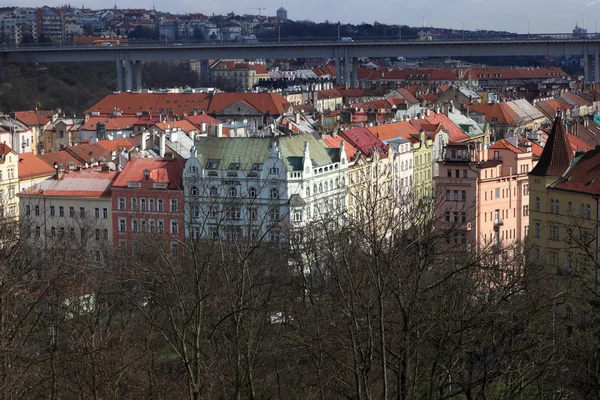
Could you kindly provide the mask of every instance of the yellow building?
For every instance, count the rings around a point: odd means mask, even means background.
[[[18,172],[18,162],[19,158],[18,154],[5,144],[0,144],[0,217],[18,217],[18,199],[16,195],[19,187]]]
[[[569,321],[575,312],[580,316],[585,314],[585,307],[590,305],[588,301],[584,301],[586,288],[585,282],[598,282],[597,274],[598,250],[597,232],[598,222],[598,199],[600,195],[600,147],[574,158],[561,118],[557,118],[538,163],[529,176],[530,200],[530,214],[529,243],[531,247],[530,266],[528,272],[530,279],[545,283],[539,287],[549,291],[548,296],[555,299],[553,308],[555,315],[569,331],[573,329],[573,324]]]
[[[417,201],[422,199],[429,200],[432,198],[433,179],[433,142],[424,132],[420,132],[419,140],[413,141],[414,155],[414,180],[414,197]]]

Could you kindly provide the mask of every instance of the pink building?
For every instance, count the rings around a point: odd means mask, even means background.
[[[128,162],[123,170],[118,176],[111,189],[113,232],[114,243],[120,247],[136,252],[141,250],[142,243],[147,240],[148,235],[164,235],[164,244],[174,252],[178,251],[179,245],[184,239],[184,206],[182,180],[183,164],[177,160],[169,160],[145,158],[135,158]]]
[[[510,244],[524,240],[527,234],[529,219],[529,201],[528,174],[538,160],[532,152],[531,142],[520,142],[514,137],[496,142],[487,151],[477,148],[478,144],[458,143],[448,143],[443,161],[439,161],[440,173],[437,180],[438,204],[436,213],[442,228],[455,231],[448,239],[456,244],[464,243],[482,248],[488,245]]]

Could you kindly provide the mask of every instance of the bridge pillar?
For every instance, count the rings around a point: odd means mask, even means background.
[[[137,61],[130,61],[133,65],[134,73],[134,81],[133,90],[134,90],[138,91],[142,89],[142,64],[140,60],[135,60]]]
[[[600,58],[599,45],[597,44],[595,45],[594,60],[594,80],[596,83],[600,82]]]
[[[335,50],[335,59],[334,57],[336,71],[335,82],[337,86],[341,85],[342,76],[341,63],[341,59],[339,55],[339,50],[337,47]]]
[[[129,91],[133,89],[133,62],[129,60],[126,60],[125,63],[125,80],[124,78],[125,84],[125,91]]]
[[[117,90],[120,91],[124,91],[125,89],[124,87],[123,64],[122,60],[117,55],[116,66],[116,70]]]
[[[199,74],[201,85],[208,86],[210,85],[210,77],[209,73],[210,73],[208,60],[200,60],[200,69]]]
[[[350,61],[351,61],[349,56],[348,55],[348,49],[346,46],[344,56],[344,84],[346,88],[348,88],[350,84],[350,74],[351,70]]]
[[[587,44],[584,44],[584,55],[583,59],[584,73],[584,82],[587,83],[592,81],[592,75],[591,77],[592,72],[591,67],[592,67],[591,62],[590,55],[588,51],[588,47]]]
[[[359,87],[358,70],[358,58],[353,56],[352,61],[352,84],[354,88],[358,88]]]

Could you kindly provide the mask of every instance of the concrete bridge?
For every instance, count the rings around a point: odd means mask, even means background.
[[[91,44],[38,44],[26,46],[0,46],[0,63],[38,62],[102,62],[111,61],[116,63],[118,90],[140,90],[142,85],[141,74],[143,61],[201,60],[202,70],[208,71],[207,59],[303,58],[334,58],[336,62],[336,80],[338,84],[342,82],[357,83],[358,57],[456,57],[489,56],[580,56],[584,58],[584,75],[587,82],[600,81],[600,34],[575,35],[560,33],[556,34],[498,35],[487,35],[447,38],[425,38],[426,40],[411,38],[356,38],[345,41],[334,38],[295,40],[279,40],[251,42],[159,42],[155,41],[123,43],[115,46],[95,46]]]

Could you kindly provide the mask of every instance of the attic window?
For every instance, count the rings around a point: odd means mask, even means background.
[[[231,163],[230,162],[228,170],[229,169],[230,170],[240,170],[240,163]]]
[[[251,168],[252,171],[258,171],[262,170],[262,164],[260,163],[254,163]]]
[[[591,178],[587,183],[586,185],[589,185],[594,183],[595,182],[595,178]]]
[[[208,160],[206,168],[209,169],[213,169],[213,170],[218,168],[219,164],[219,160],[214,160]]]

